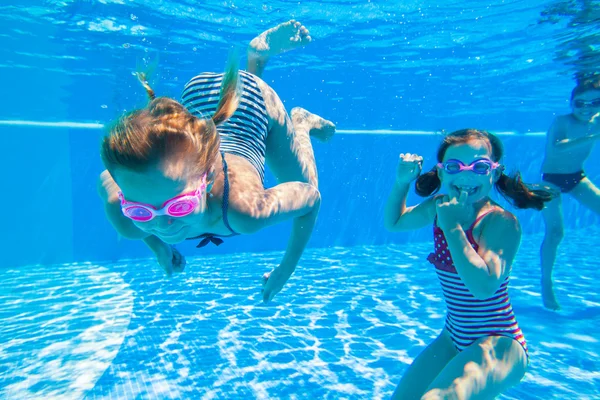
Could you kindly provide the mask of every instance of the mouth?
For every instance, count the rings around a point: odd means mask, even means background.
[[[173,232],[165,233],[167,232],[156,232],[155,230],[155,234],[161,238],[170,239],[175,237],[179,235],[183,229],[183,227],[182,227],[177,230]]]
[[[458,192],[458,193],[465,192],[469,195],[467,196],[472,196],[476,194],[479,190],[479,186],[456,185],[452,185],[452,188]]]

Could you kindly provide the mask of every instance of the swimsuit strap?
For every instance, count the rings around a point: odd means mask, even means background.
[[[495,206],[483,213],[479,216],[476,219],[465,233],[466,233],[467,237],[472,244],[477,244],[473,236],[473,230],[475,226],[476,225],[486,216],[496,210],[497,206],[496,208]]]
[[[479,222],[486,216],[495,210],[497,207],[494,206],[489,210],[477,217],[476,219],[471,225],[468,229],[470,232],[474,227],[478,222]],[[437,214],[434,218],[434,226],[438,227],[437,222]]]
[[[223,164],[224,182],[224,188],[222,206],[222,215],[223,221],[225,225],[230,231],[234,235],[239,234],[233,230],[229,223],[227,213],[228,209],[229,191],[228,168],[225,158],[224,152],[221,152],[222,160]]]
[[[228,168],[225,158],[224,152],[221,152],[222,160],[223,164],[224,182],[223,196],[222,205],[222,218],[224,223],[226,227],[230,230],[231,234],[223,237],[229,237],[238,235],[238,233],[233,230],[229,223],[227,214],[228,210],[229,191]],[[189,239],[201,239],[201,240],[196,247],[200,248],[212,243],[217,246],[221,245],[223,243],[223,239],[217,235],[209,233],[208,233]]]
[[[495,207],[493,207],[476,218],[476,219],[470,227],[469,230],[472,230],[475,226],[478,223],[486,216],[492,212],[496,210],[497,207],[493,206]]]

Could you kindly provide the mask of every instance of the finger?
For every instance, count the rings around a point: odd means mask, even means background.
[[[459,194],[458,202],[462,204],[465,203],[468,197],[468,193],[465,191],[461,191],[460,196]]]

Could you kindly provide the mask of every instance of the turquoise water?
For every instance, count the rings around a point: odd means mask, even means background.
[[[435,271],[426,259],[432,247],[431,227],[402,235],[383,230],[383,205],[394,178],[394,168],[400,152],[420,153],[430,167],[442,132],[473,126],[500,133],[505,146],[507,170],[520,170],[527,182],[538,182],[546,131],[555,115],[569,112],[569,97],[576,74],[597,72],[600,61],[600,2],[595,0],[482,2],[473,0],[324,0],[320,1],[148,0],[47,0],[0,4],[0,145],[4,204],[19,204],[2,215],[0,271],[0,399],[388,399],[411,362],[442,329],[446,310]],[[229,239],[223,246],[198,249],[190,242],[178,246],[189,262],[185,273],[167,280],[142,243],[121,239],[106,219],[95,185],[102,168],[97,147],[105,126],[124,112],[145,104],[145,94],[131,72],[156,66],[151,82],[159,95],[178,97],[185,82],[200,71],[222,71],[228,55],[237,50],[244,67],[246,45],[257,33],[293,17],[311,29],[312,44],[271,59],[264,76],[288,108],[302,106],[335,122],[340,131],[331,143],[314,144],[323,202],[312,239],[293,277],[269,306],[260,302],[261,276],[279,262],[289,234],[289,224],[281,224],[251,236]],[[554,313],[543,308],[540,293],[539,250],[543,226],[539,212],[515,210],[525,234],[514,265],[510,289],[514,310],[529,346],[531,365],[524,379],[499,399],[600,399],[600,298],[597,256],[600,217],[566,196],[563,208],[567,233],[555,266],[555,288],[563,310]],[[595,148],[585,170],[592,181],[600,182],[600,148]],[[274,178],[267,172],[266,185],[273,186]],[[411,193],[409,203],[419,199]]]
[[[414,244],[309,250],[288,285],[269,306],[260,303],[260,276],[274,265],[282,254],[278,252],[190,258],[186,272],[172,279],[159,278],[154,260],[127,260],[113,264],[84,263],[0,270],[1,320],[5,321],[0,332],[0,370],[4,377],[0,386],[1,398],[78,398],[95,399],[124,398],[175,399],[186,398],[209,399],[234,398],[278,399],[388,399],[408,365],[440,331],[444,323],[445,309],[435,271],[425,259],[432,244]],[[510,292],[515,311],[530,348],[531,366],[522,382],[499,399],[591,399],[600,397],[600,342],[595,327],[600,320],[600,297],[596,282],[600,279],[594,250],[587,239],[600,233],[598,229],[589,228],[572,235],[559,254],[555,280],[563,311],[556,313],[542,309],[539,291],[538,252],[541,236],[526,236],[514,267]]]

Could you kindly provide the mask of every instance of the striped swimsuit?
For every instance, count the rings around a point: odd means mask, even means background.
[[[245,158],[255,167],[260,177],[264,182],[266,142],[268,130],[268,121],[266,108],[262,93],[253,75],[244,71],[240,71],[240,80],[243,88],[239,105],[232,117],[218,126],[217,130],[220,136],[220,150],[225,153],[231,154]],[[182,95],[182,104],[194,115],[200,118],[208,118],[215,112],[219,101],[221,84],[224,77],[224,73],[202,73],[193,78],[185,85]]]
[[[442,230],[434,223],[434,237],[435,251],[429,255],[428,260],[434,265],[441,284],[447,308],[445,327],[458,351],[462,351],[480,338],[488,336],[505,336],[513,338],[521,345],[527,354],[527,345],[521,330],[518,325],[514,314],[508,293],[509,277],[507,277],[492,297],[484,300],[478,300],[472,295],[462,281],[456,270]],[[465,233],[469,242],[477,252],[478,246],[473,237],[473,227],[492,210],[480,215]]]
[[[221,236],[210,233],[187,239],[201,239],[197,247],[203,247],[210,243],[217,245],[223,243],[222,237],[228,237],[237,235],[230,225],[227,216],[229,197],[229,187],[227,163],[223,154],[227,153],[242,157],[249,161],[258,172],[260,179],[264,182],[266,142],[268,130],[268,121],[266,108],[262,93],[253,75],[240,70],[240,80],[243,89],[241,93],[239,105],[234,113],[228,120],[216,127],[219,134],[224,176],[224,188],[222,210],[224,224],[231,233],[226,236]],[[185,85],[182,95],[182,104],[195,116],[201,118],[209,118],[216,110],[220,97],[221,84],[224,77],[224,73],[210,73],[206,72],[194,77]]]

